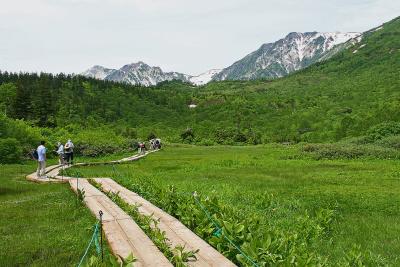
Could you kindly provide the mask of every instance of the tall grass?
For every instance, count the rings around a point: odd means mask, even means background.
[[[400,164],[397,160],[357,159],[318,160],[302,156],[300,146],[287,146],[272,145],[249,147],[205,147],[183,146],[170,147],[132,164],[124,164],[116,166],[117,173],[109,166],[98,166],[78,169],[86,177],[112,177],[120,183],[130,188],[135,189],[132,185],[138,184],[149,188],[139,193],[157,204],[157,194],[152,191],[150,187],[166,190],[172,185],[180,192],[189,193],[195,191],[204,196],[217,199],[225,206],[244,217],[256,216],[261,218],[266,227],[288,233],[307,235],[302,229],[318,229],[324,223],[316,218],[325,218],[320,212],[332,212],[324,231],[310,242],[305,249],[310,253],[315,253],[327,261],[328,265],[345,264],[344,259],[351,263],[359,253],[361,263],[373,265],[387,264],[395,266],[400,264],[400,260],[396,253],[400,248],[400,240],[397,234],[400,229],[400,197],[398,193],[400,188]],[[318,221],[316,228],[311,227],[301,228],[314,221]]]

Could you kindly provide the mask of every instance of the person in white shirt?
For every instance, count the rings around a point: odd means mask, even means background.
[[[64,145],[59,142],[58,142],[57,146],[58,148],[56,152],[59,156],[59,164],[62,165],[64,164]]]
[[[37,152],[38,156],[38,160],[37,177],[43,178],[46,178],[45,174],[46,162],[46,154],[45,141],[41,141],[41,143],[39,147],[38,145]]]
[[[74,158],[73,153],[74,145],[71,140],[70,141],[69,139],[65,145],[64,149],[65,149],[66,160],[68,164],[73,164],[73,160]]]

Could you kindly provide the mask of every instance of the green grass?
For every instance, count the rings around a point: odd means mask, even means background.
[[[287,231],[295,230],[299,217],[312,216],[321,208],[334,209],[334,221],[328,233],[311,244],[308,249],[328,259],[328,263],[337,265],[354,246],[359,245],[364,256],[371,252],[375,261],[387,263],[392,266],[398,266],[400,262],[398,254],[400,247],[400,170],[400,162],[393,160],[374,160],[370,159],[348,160],[314,160],[307,156],[299,156],[300,150],[298,146],[288,146],[268,145],[270,146],[236,147],[203,147],[181,146],[169,147],[144,159],[134,163],[117,165],[115,174],[110,166],[98,166],[79,168],[80,173],[88,177],[112,177],[126,186],[138,181],[138,178],[153,181],[159,186],[166,187],[172,184],[176,186],[180,192],[189,192],[196,191],[209,196],[218,196],[223,202],[247,215],[256,214],[262,216],[268,225]],[[260,198],[265,197],[269,201],[268,205],[262,205]]]
[[[0,266],[76,266],[80,259],[92,235],[92,227],[97,220],[86,207],[76,201],[76,196],[67,184],[39,184],[27,181],[24,177],[35,170],[35,166],[32,162],[25,165],[0,165]],[[96,252],[91,249],[89,256]],[[106,247],[106,255],[109,252]]]

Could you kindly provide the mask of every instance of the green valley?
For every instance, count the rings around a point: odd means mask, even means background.
[[[240,266],[400,266],[400,224],[400,16],[337,47],[332,57],[281,78],[273,79],[212,81],[200,86],[176,80],[164,81],[152,86],[143,86],[98,79],[72,74],[29,73],[0,71],[0,235],[0,266],[75,266],[81,257],[88,255],[82,266],[92,267],[109,266],[100,262],[100,251],[86,249],[97,220],[85,207],[94,208],[100,201],[116,213],[105,214],[109,222],[129,239],[116,218],[131,222],[129,229],[138,221],[149,242],[153,249],[162,251],[166,262],[178,267],[190,266],[199,250],[169,245],[168,233],[156,227],[167,223],[148,214],[141,214],[140,205],[127,203],[118,193],[104,190],[101,184],[90,178],[109,177],[136,196],[148,201],[151,209],[162,209],[168,219],[174,216],[185,230],[189,229],[226,260]],[[34,174],[36,166],[30,154],[41,142],[46,140],[48,174],[55,170],[49,180],[42,180]],[[65,165],[57,165],[56,143],[69,140],[74,142],[75,163],[84,163],[64,170]],[[152,154],[142,151],[136,155],[142,141],[150,151],[150,140],[161,139],[162,149]],[[111,253],[121,238],[117,237],[105,247],[105,256],[115,262]],[[74,192],[60,182],[60,175],[77,182]],[[82,180],[89,189],[87,197],[78,185]],[[120,70],[107,69],[114,76],[122,75]],[[25,180],[30,172],[35,178]],[[104,231],[105,238],[114,232]],[[131,255],[140,260],[142,255]]]
[[[220,223],[237,244],[241,246],[261,266],[273,265],[274,261],[286,266],[292,258],[302,266],[307,259],[312,266],[326,262],[328,266],[354,266],[355,263],[368,266],[396,266],[400,260],[396,252],[400,244],[399,236],[400,200],[398,194],[400,189],[399,162],[394,160],[315,160],[304,154],[299,147],[277,145],[244,147],[227,146],[203,147],[179,145],[171,146],[136,163],[111,166],[77,167],[67,171],[72,176],[97,177],[111,177],[126,187],[136,192],[181,220],[199,235],[208,240],[233,260],[241,253],[225,245],[222,237],[216,238],[208,230],[212,225],[209,220],[203,218],[202,213],[190,197],[191,193],[195,191],[201,196],[215,219]],[[229,232],[228,222],[237,227],[244,224],[244,229],[237,233]],[[248,264],[245,260],[241,259],[241,263]],[[268,237],[272,239],[271,243],[267,242]]]

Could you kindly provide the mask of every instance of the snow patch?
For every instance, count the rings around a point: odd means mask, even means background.
[[[221,69],[212,69],[210,70],[205,72],[197,76],[190,77],[189,80],[192,83],[196,85],[203,85],[211,81],[214,76],[221,72]]]
[[[323,33],[323,34],[328,41],[331,37],[333,40],[333,41],[328,42],[327,46],[327,50],[329,50],[335,46],[339,44],[344,43],[351,39],[358,38],[356,37],[360,36],[360,33],[354,32],[343,33],[337,32],[326,32],[328,33]]]

